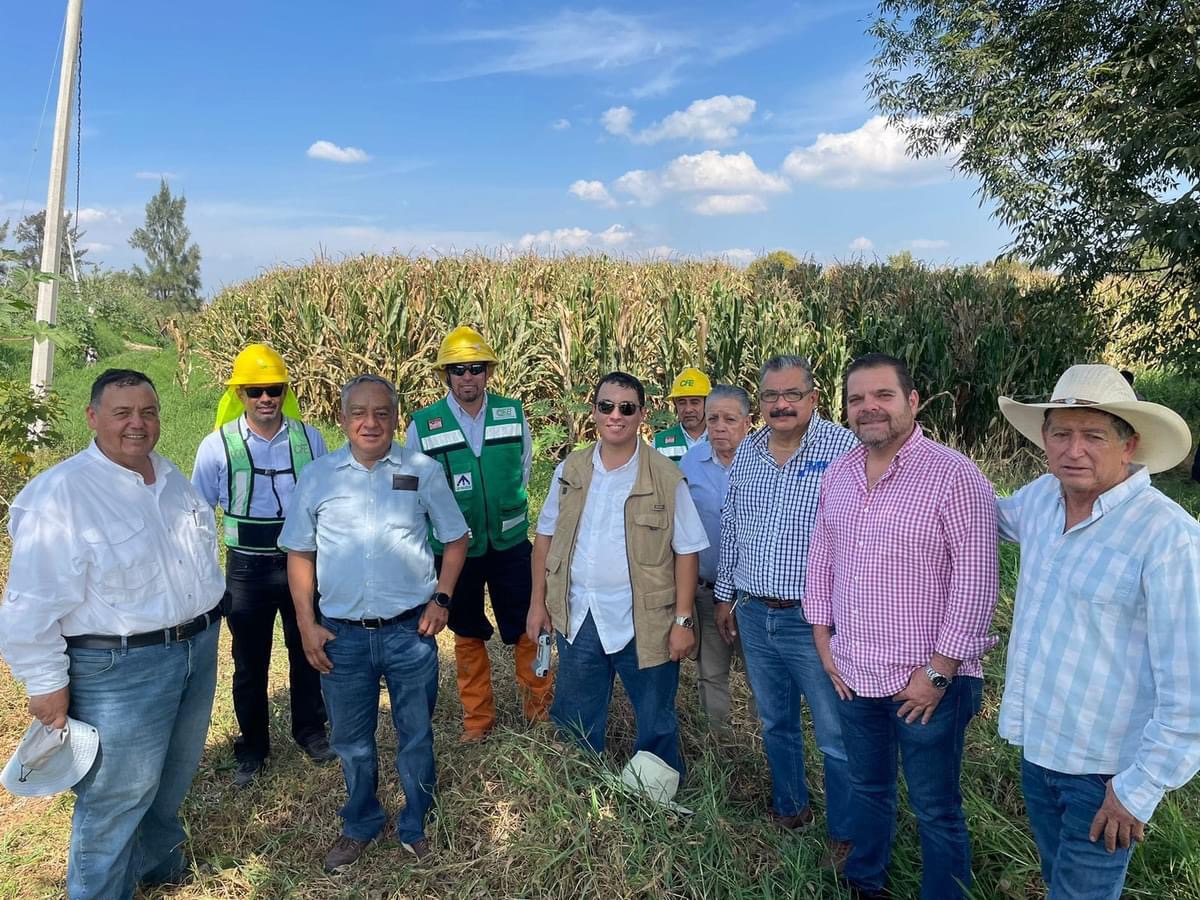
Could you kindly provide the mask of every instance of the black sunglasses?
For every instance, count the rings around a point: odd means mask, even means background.
[[[282,396],[286,388],[286,385],[273,385],[265,387],[247,387],[243,388],[246,396],[252,399],[259,399],[264,393],[271,398],[278,398]]]
[[[450,374],[456,376],[462,376],[468,373],[477,376],[485,373],[487,369],[487,363],[472,363],[470,364],[447,364],[446,371]]]
[[[623,417],[630,417],[636,414],[640,407],[637,403],[630,401],[622,401],[618,403],[605,399],[596,402],[596,408],[601,414],[608,415],[612,413],[616,408]]]

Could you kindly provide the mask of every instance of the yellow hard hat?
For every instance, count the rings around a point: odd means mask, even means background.
[[[494,364],[499,362],[498,357],[479,332],[468,326],[460,326],[449,333],[441,343],[438,356],[434,368],[442,369],[449,364],[479,362]]]
[[[288,383],[290,379],[283,358],[275,351],[263,344],[256,343],[249,345],[239,353],[234,362],[230,379],[225,383],[229,386]]]
[[[685,397],[707,397],[711,391],[711,383],[709,377],[702,371],[694,367],[687,367],[680,372],[675,379],[667,399],[672,400]]]

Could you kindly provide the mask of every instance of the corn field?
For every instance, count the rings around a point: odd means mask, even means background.
[[[489,387],[524,399],[534,431],[550,446],[572,445],[588,436],[588,394],[599,375],[616,368],[640,376],[652,396],[663,397],[679,368],[696,364],[716,380],[739,384],[754,393],[759,365],[773,353],[795,353],[811,359],[825,414],[841,418],[843,372],[854,356],[877,349],[906,359],[925,403],[920,421],[969,445],[985,437],[997,419],[996,398],[1002,394],[1029,397],[1046,394],[1066,366],[1092,357],[1100,346],[1098,328],[1085,304],[1059,293],[1053,279],[1017,270],[969,267],[930,269],[917,264],[804,265],[790,271],[741,270],[717,261],[640,263],[597,256],[546,259],[530,255],[501,260],[480,256],[440,258],[369,256],[276,269],[221,293],[187,330],[186,340],[223,382],[239,349],[253,340],[270,344],[284,355],[306,415],[334,418],[340,386],[356,374],[374,371],[396,382],[403,412],[431,403],[445,391],[431,368],[442,336],[459,324],[479,328],[501,357]],[[664,403],[651,403],[654,425],[670,419]]]

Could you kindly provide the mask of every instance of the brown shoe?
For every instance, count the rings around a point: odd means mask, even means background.
[[[804,807],[797,815],[783,816],[772,813],[771,818],[772,824],[782,829],[796,833],[805,831],[813,825],[815,818],[814,814],[810,807]]]
[[[476,744],[484,742],[490,734],[490,729],[485,731],[469,730],[464,730],[459,739],[459,744]]]
[[[418,862],[422,861],[434,852],[432,846],[428,838],[424,837],[412,843],[401,842],[401,846],[415,856]]]
[[[831,869],[841,875],[846,861],[852,850],[852,842],[834,840],[830,839],[826,850],[819,864],[824,868]]]
[[[326,873],[337,873],[357,861],[371,841],[360,841],[342,834],[334,843],[325,857],[323,868]]]

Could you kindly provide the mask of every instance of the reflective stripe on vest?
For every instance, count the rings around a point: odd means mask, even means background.
[[[284,417],[288,433],[290,468],[286,470],[269,470],[256,467],[240,427],[241,417],[221,427],[222,442],[225,449],[228,479],[228,498],[224,516],[224,543],[233,549],[261,551],[277,551],[275,542],[285,519],[277,517],[256,517],[249,515],[254,489],[254,474],[291,474],[294,481],[313,458],[306,430],[300,421]]]

